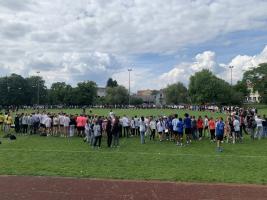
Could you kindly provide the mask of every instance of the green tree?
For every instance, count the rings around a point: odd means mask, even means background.
[[[131,100],[130,98],[131,102],[131,105],[139,105],[143,104],[143,99],[135,96],[131,96]]]
[[[237,99],[237,96],[241,94],[240,93],[235,91],[234,90],[230,85],[230,84],[214,75],[208,70],[205,69],[201,71],[196,73],[192,76],[190,77],[189,90],[189,94],[192,102],[194,103],[203,104],[207,103],[222,104],[227,105],[236,103]],[[239,96],[239,104],[243,101],[243,97]]]
[[[262,63],[257,67],[252,69],[245,72],[243,77],[243,81],[250,81],[253,86],[254,91],[258,91],[261,97],[262,104],[263,103],[267,103],[267,63]]]
[[[92,104],[96,103],[97,95],[97,86],[95,82],[91,81],[84,81],[86,82],[82,82],[78,83],[75,93],[76,93],[77,104],[82,105],[94,105]]]
[[[188,93],[188,91],[186,87],[180,82],[170,85],[168,85],[164,90],[164,92],[166,96],[166,103],[169,104],[175,104],[177,105],[181,103],[187,103],[189,98]]]
[[[39,103],[42,104],[47,104],[48,102],[48,95],[47,88],[45,85],[45,80],[40,76],[33,76],[26,78],[26,79],[28,86],[30,100],[28,102],[29,105],[32,105],[37,104],[38,100],[38,86],[39,88]]]
[[[112,79],[113,78],[109,78],[107,82],[106,87],[118,87],[118,85],[117,81]]]
[[[105,96],[106,102],[106,104],[111,105],[119,104],[124,105],[128,104],[128,91],[125,87],[121,86],[116,86],[118,87],[108,87],[106,93],[106,98]]]

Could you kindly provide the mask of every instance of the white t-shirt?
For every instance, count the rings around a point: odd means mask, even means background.
[[[52,119],[50,117],[46,117],[44,121],[44,125],[45,123],[46,128],[50,128],[51,127]]]
[[[59,115],[58,119],[59,117],[59,123],[60,125],[64,125],[64,116],[63,115]]]
[[[54,117],[53,120],[53,125],[56,126],[60,123],[59,122],[58,117]]]
[[[159,132],[163,132],[164,128],[163,130],[164,124],[162,121],[159,121],[157,124],[157,131]]]
[[[240,124],[239,120],[235,119],[233,123],[234,129],[236,131],[240,131]]]
[[[68,116],[64,116],[64,122],[63,120],[64,127],[68,127],[70,122],[70,118]]]
[[[175,117],[172,121],[173,131],[178,131],[178,129],[177,125],[179,120],[176,118]]]
[[[153,130],[157,129],[156,128],[156,123],[153,119],[151,122],[150,120],[150,128]]]
[[[257,117],[255,119],[257,126],[258,127],[262,127],[262,122],[263,120]]]
[[[122,126],[125,127],[129,126],[129,119],[127,117],[123,117],[122,120]]]
[[[146,126],[145,122],[140,120],[140,132],[145,132],[146,130]]]

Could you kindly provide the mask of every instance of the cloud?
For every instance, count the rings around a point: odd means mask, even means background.
[[[125,70],[125,66],[132,57],[145,54],[168,55],[176,55],[180,50],[211,41],[221,36],[240,31],[259,30],[266,30],[267,24],[267,2],[260,0],[219,0],[213,1],[207,0],[195,1],[179,0],[168,0],[164,1],[160,0],[147,1],[143,0],[79,0],[75,1],[69,0],[22,0],[0,0],[0,48],[6,50],[0,57],[3,66],[8,67],[10,73],[15,72],[26,76],[33,74],[38,70],[46,77],[49,85],[53,81],[64,80],[74,84],[78,81],[92,79],[101,85],[105,84],[105,79],[111,76],[117,76],[123,83],[128,76],[119,77],[120,71]],[[212,70],[218,74],[223,74],[222,65],[217,64],[215,50],[202,52],[194,58],[192,62],[184,62],[178,65],[171,71],[161,75],[155,74],[156,69],[135,69],[136,73],[141,73],[141,77],[136,76],[135,88],[142,87],[160,87],[178,80],[188,82],[188,76],[194,72],[206,68]],[[249,57],[245,57],[235,58],[237,63],[252,61]],[[133,60],[133,64],[139,61]]]
[[[233,83],[235,83],[239,80],[241,80],[244,72],[245,71],[257,66],[262,63],[267,62],[267,44],[264,49],[258,54],[253,56],[243,55],[239,55],[235,57],[228,63],[218,63],[216,60],[216,56],[215,52],[207,51],[196,55],[193,62],[180,63],[168,72],[164,73],[158,77],[161,83],[161,87],[166,87],[166,85],[175,83],[179,81],[185,83],[183,84],[188,85],[190,76],[199,71],[203,69],[207,69],[213,72],[214,74],[230,83],[231,79],[231,75],[230,71],[229,66],[234,66],[233,71]]]

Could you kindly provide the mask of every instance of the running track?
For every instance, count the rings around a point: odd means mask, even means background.
[[[0,176],[0,200],[47,200],[51,199],[56,200],[68,200],[72,199],[79,200],[94,200],[98,199],[103,200],[150,200],[154,199],[159,200],[174,200],[178,199],[185,200],[199,199],[204,200],[217,200],[221,199],[232,200],[267,200],[267,186],[253,185],[221,184],[208,184],[186,183],[163,182],[151,181],[130,181],[108,180],[79,179],[69,178],[34,177],[10,176]]]

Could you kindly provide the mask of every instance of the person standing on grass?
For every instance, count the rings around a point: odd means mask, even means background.
[[[263,115],[263,120],[262,118],[263,122],[262,120],[263,130],[263,137],[267,137],[267,120],[266,115]]]
[[[163,130],[164,132],[163,126],[164,126],[162,118],[160,117],[158,122],[157,123],[157,131],[159,135],[160,142],[162,142],[163,138]]]
[[[184,129],[183,131],[184,127],[184,124],[182,118],[179,118],[178,122],[177,123],[177,134],[178,138],[177,142],[177,146],[183,146],[183,135]]]
[[[0,112],[0,131],[3,131],[4,121],[4,116],[2,112]]]
[[[64,114],[60,113],[58,116],[59,122],[59,135],[62,136],[63,136],[64,132]]]
[[[156,126],[156,122],[153,116],[151,116],[150,124],[149,125],[151,132],[150,137],[150,141],[151,139],[155,140]]]
[[[224,134],[224,127],[225,125],[223,121],[223,120],[222,116],[217,123],[216,126],[216,134],[217,146],[217,150],[218,152],[222,152],[223,150],[221,143],[222,143]]]
[[[139,131],[139,119],[136,115],[134,119],[135,127],[135,134],[139,136],[140,132]]]
[[[119,147],[119,134],[120,130],[118,129],[120,129],[119,124],[119,118],[117,117],[116,116],[112,125],[112,129],[113,143],[113,147]]]
[[[208,138],[209,128],[209,123],[208,125],[209,119],[207,115],[205,115],[204,122],[204,137],[207,136]]]
[[[131,131],[131,136],[134,136],[135,134],[135,124],[133,116],[132,119],[130,121],[130,131],[131,129],[130,133]]]
[[[263,121],[260,116],[261,115],[259,115],[255,117],[256,125],[257,123],[256,130],[254,138],[257,138],[258,136],[259,141],[261,139],[263,131],[263,127],[262,122]]]
[[[45,119],[44,122],[43,122],[46,128],[45,127],[46,131],[45,131],[47,136],[50,136],[51,132],[52,123],[52,119],[49,114]]]
[[[128,138],[129,136],[129,120],[126,116],[125,114],[121,120],[123,129],[123,136]]]
[[[107,120],[106,126],[107,140],[107,145],[110,149],[112,142],[112,123],[111,118],[110,116]]]
[[[203,124],[204,124],[203,120],[201,116],[200,115],[197,121],[197,127],[199,135],[199,140],[202,140],[203,132]]]
[[[102,137],[101,132],[101,128],[98,120],[96,120],[94,124],[93,130],[94,136],[94,147],[95,149],[97,145],[99,149],[101,146],[101,139]]]
[[[172,128],[174,135],[176,143],[178,143],[178,127],[177,126],[179,121],[178,116],[178,114],[175,114],[174,117],[174,119],[172,119]]]
[[[186,139],[186,143],[189,144],[191,143],[191,134],[192,136],[191,129],[191,118],[190,118],[188,113],[185,113],[184,123],[185,129]]]
[[[67,137],[65,138],[69,137],[69,129],[70,119],[68,115],[66,114],[65,113],[64,120],[64,137]]]
[[[145,144],[145,139],[146,125],[144,117],[142,116],[140,120],[140,132],[141,144]]]
[[[70,134],[70,137],[73,137],[75,135],[75,131],[76,121],[74,116],[72,114],[70,117],[70,124],[69,122],[70,128],[70,132],[69,130]]]
[[[192,116],[191,122],[191,126],[192,134],[194,140],[197,140],[199,137],[197,129],[197,119],[196,121],[195,116]]]
[[[53,120],[53,133],[52,131],[53,136],[58,136],[59,128],[59,119],[58,115],[54,115]]]
[[[28,118],[27,114],[22,114],[22,131],[23,135],[26,135],[28,131]]]
[[[234,128],[233,137],[233,144],[237,143],[236,142],[236,139],[240,137],[240,123],[237,116],[235,116],[234,119],[233,124]]]
[[[214,117],[211,117],[208,123],[209,125],[210,136],[210,140],[211,142],[215,142],[215,122],[213,118]]]

